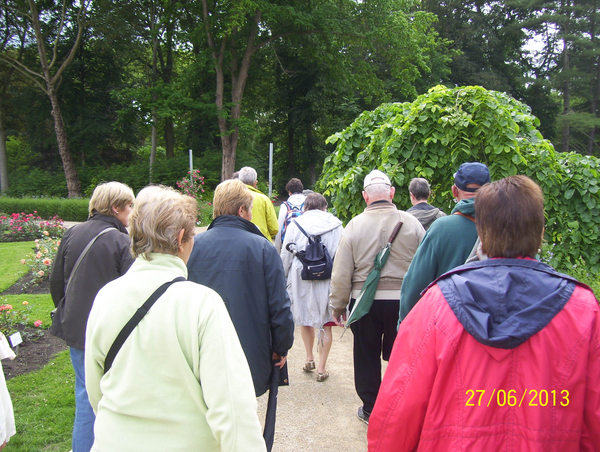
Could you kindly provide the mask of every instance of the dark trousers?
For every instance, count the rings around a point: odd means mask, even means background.
[[[397,333],[397,326],[399,315],[399,300],[375,300],[368,314],[350,326],[354,336],[354,345],[353,349],[354,361],[354,371],[355,387],[358,395],[362,401],[365,411],[371,413],[378,394],[381,383],[381,357],[388,362]],[[351,299],[351,307],[355,300]]]

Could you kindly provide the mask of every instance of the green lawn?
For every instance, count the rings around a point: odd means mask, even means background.
[[[7,381],[7,385],[13,402],[17,434],[10,441],[6,450],[14,452],[66,452],[71,449],[71,435],[74,418],[74,374],[67,351],[57,354],[44,368],[39,371],[19,376]],[[16,243],[0,243],[0,290],[5,290],[17,281],[28,269],[19,262],[34,248],[34,242],[18,242]],[[28,313],[30,325],[36,320],[43,320],[42,328],[47,329],[51,323],[49,314],[54,306],[49,294],[34,295],[20,294],[0,296],[0,303],[12,304],[14,310],[24,311],[23,301],[27,301],[31,309]]]
[[[21,259],[25,258],[28,253],[32,251],[35,246],[35,242],[29,242],[0,243],[0,292],[4,291],[14,284],[17,280],[27,272],[27,267],[21,263]]]
[[[6,450],[12,452],[68,452],[71,448],[71,435],[74,419],[74,374],[71,364],[68,350],[56,355],[49,364],[39,371],[19,376],[7,381],[7,386],[13,402],[17,434],[12,437]]]

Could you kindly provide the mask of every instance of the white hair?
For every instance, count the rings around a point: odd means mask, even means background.
[[[257,180],[257,173],[255,169],[251,167],[243,167],[239,172],[239,180],[248,185],[253,185]]]

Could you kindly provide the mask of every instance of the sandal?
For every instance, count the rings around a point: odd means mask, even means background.
[[[326,371],[323,373],[318,373],[317,376],[316,381],[319,382],[323,382],[329,377],[329,373]]]
[[[309,360],[311,361],[308,361],[304,364],[303,369],[305,372],[309,372],[315,370],[316,368],[315,362],[313,360]]]

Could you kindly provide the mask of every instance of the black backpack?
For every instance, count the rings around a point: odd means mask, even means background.
[[[298,251],[292,248],[295,243],[289,243],[285,248],[292,253],[302,262],[303,266],[301,273],[301,280],[325,280],[331,278],[333,264],[333,260],[324,244],[321,241],[321,236],[309,236],[294,219],[293,221],[299,229],[308,239],[308,245],[304,251]]]

